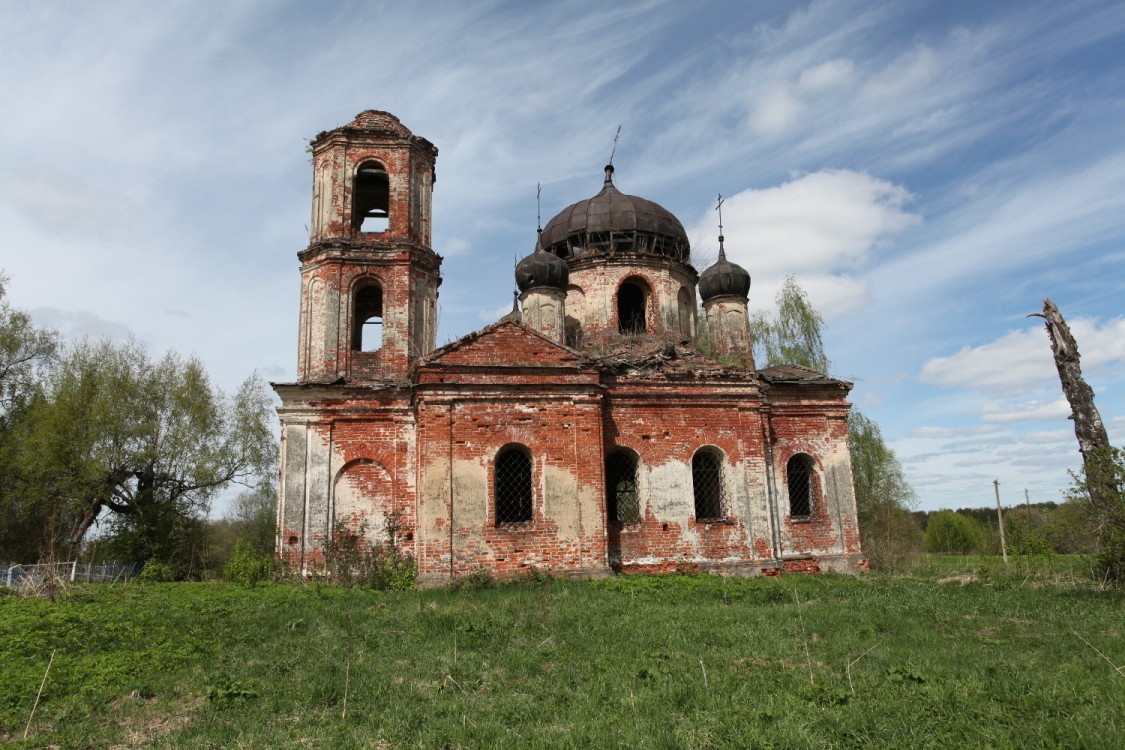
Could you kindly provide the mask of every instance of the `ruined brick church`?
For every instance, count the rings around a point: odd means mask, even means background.
[[[703,570],[735,574],[863,568],[846,429],[850,384],[797,366],[755,368],[748,325],[749,273],[721,255],[701,274],[690,263],[688,238],[678,218],[652,201],[621,193],[608,166],[597,194],[564,209],[527,240],[532,252],[516,265],[519,306],[499,321],[440,348],[434,346],[442,258],[431,246],[431,205],[437,149],[386,112],[366,111],[344,126],[319,134],[311,143],[314,176],[310,244],[299,254],[301,277],[297,383],[274,384],[282,402],[278,550],[291,569],[307,572],[322,564],[339,534],[364,535],[367,544],[389,543],[416,558],[421,582],[436,583],[487,570],[500,577],[535,570],[567,575]]]

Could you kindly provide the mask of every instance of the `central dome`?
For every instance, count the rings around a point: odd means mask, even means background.
[[[634,252],[663,255],[687,262],[691,250],[685,228],[673,214],[654,202],[619,192],[612,182],[613,166],[608,164],[603,188],[597,195],[569,206],[548,222],[542,232],[541,243],[544,250],[564,258],[619,252]]]

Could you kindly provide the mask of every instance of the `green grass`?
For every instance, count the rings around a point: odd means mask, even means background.
[[[1124,664],[1122,593],[993,574],[942,583],[943,575],[726,579],[702,576],[632,577],[595,582],[540,581],[476,590],[438,590],[391,594],[282,583],[249,589],[227,584],[157,584],[86,588],[56,602],[0,596],[0,740],[15,747],[247,747],[418,748],[995,747],[1120,747],[1125,745],[1125,676],[1109,663]],[[26,743],[21,738],[52,651],[55,655]]]
[[[1060,582],[1070,579],[1085,579],[1090,578],[1094,563],[1093,557],[1073,554],[1050,554],[1037,555],[1010,554],[1006,564],[1001,555],[983,555],[979,554],[951,555],[923,554],[910,566],[915,573],[946,574],[972,574],[983,577],[1002,576],[1029,577],[1035,580],[1056,579]]]

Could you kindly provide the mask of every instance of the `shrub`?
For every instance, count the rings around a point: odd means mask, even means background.
[[[247,542],[240,537],[236,542],[229,561],[225,567],[225,576],[229,581],[246,586],[253,586],[262,581],[272,578],[274,567],[273,558],[259,553]]]
[[[175,580],[175,572],[170,564],[157,559],[150,559],[145,564],[141,572],[136,579],[141,582],[169,582]]]
[[[386,526],[389,540],[385,543],[371,544],[367,541],[367,522],[362,522],[355,527],[349,527],[345,522],[337,522],[333,535],[332,549],[326,564],[326,573],[332,582],[346,586],[357,586],[385,591],[405,591],[414,589],[417,576],[417,566],[412,556],[397,549],[394,543],[398,533],[406,529],[398,523],[397,514],[387,514]]]
[[[1074,477],[1074,484],[1068,493],[1071,501],[1083,505],[1086,509],[1096,534],[1097,546],[1095,575],[1101,579],[1118,583],[1125,582],[1125,450],[1111,446],[1098,451],[1086,461],[1081,474]]]
[[[981,529],[974,520],[949,510],[942,510],[929,516],[924,537],[926,550],[931,553],[962,554],[970,553],[979,548],[981,541]]]

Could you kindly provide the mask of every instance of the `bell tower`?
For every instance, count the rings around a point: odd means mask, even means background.
[[[411,133],[393,114],[368,109],[347,125],[318,134],[310,143],[314,174],[310,245],[298,255],[301,262],[301,289],[298,382],[355,382],[396,380],[407,376],[412,361],[435,348],[436,313],[441,257],[431,249],[431,204],[437,148],[427,140]]]

